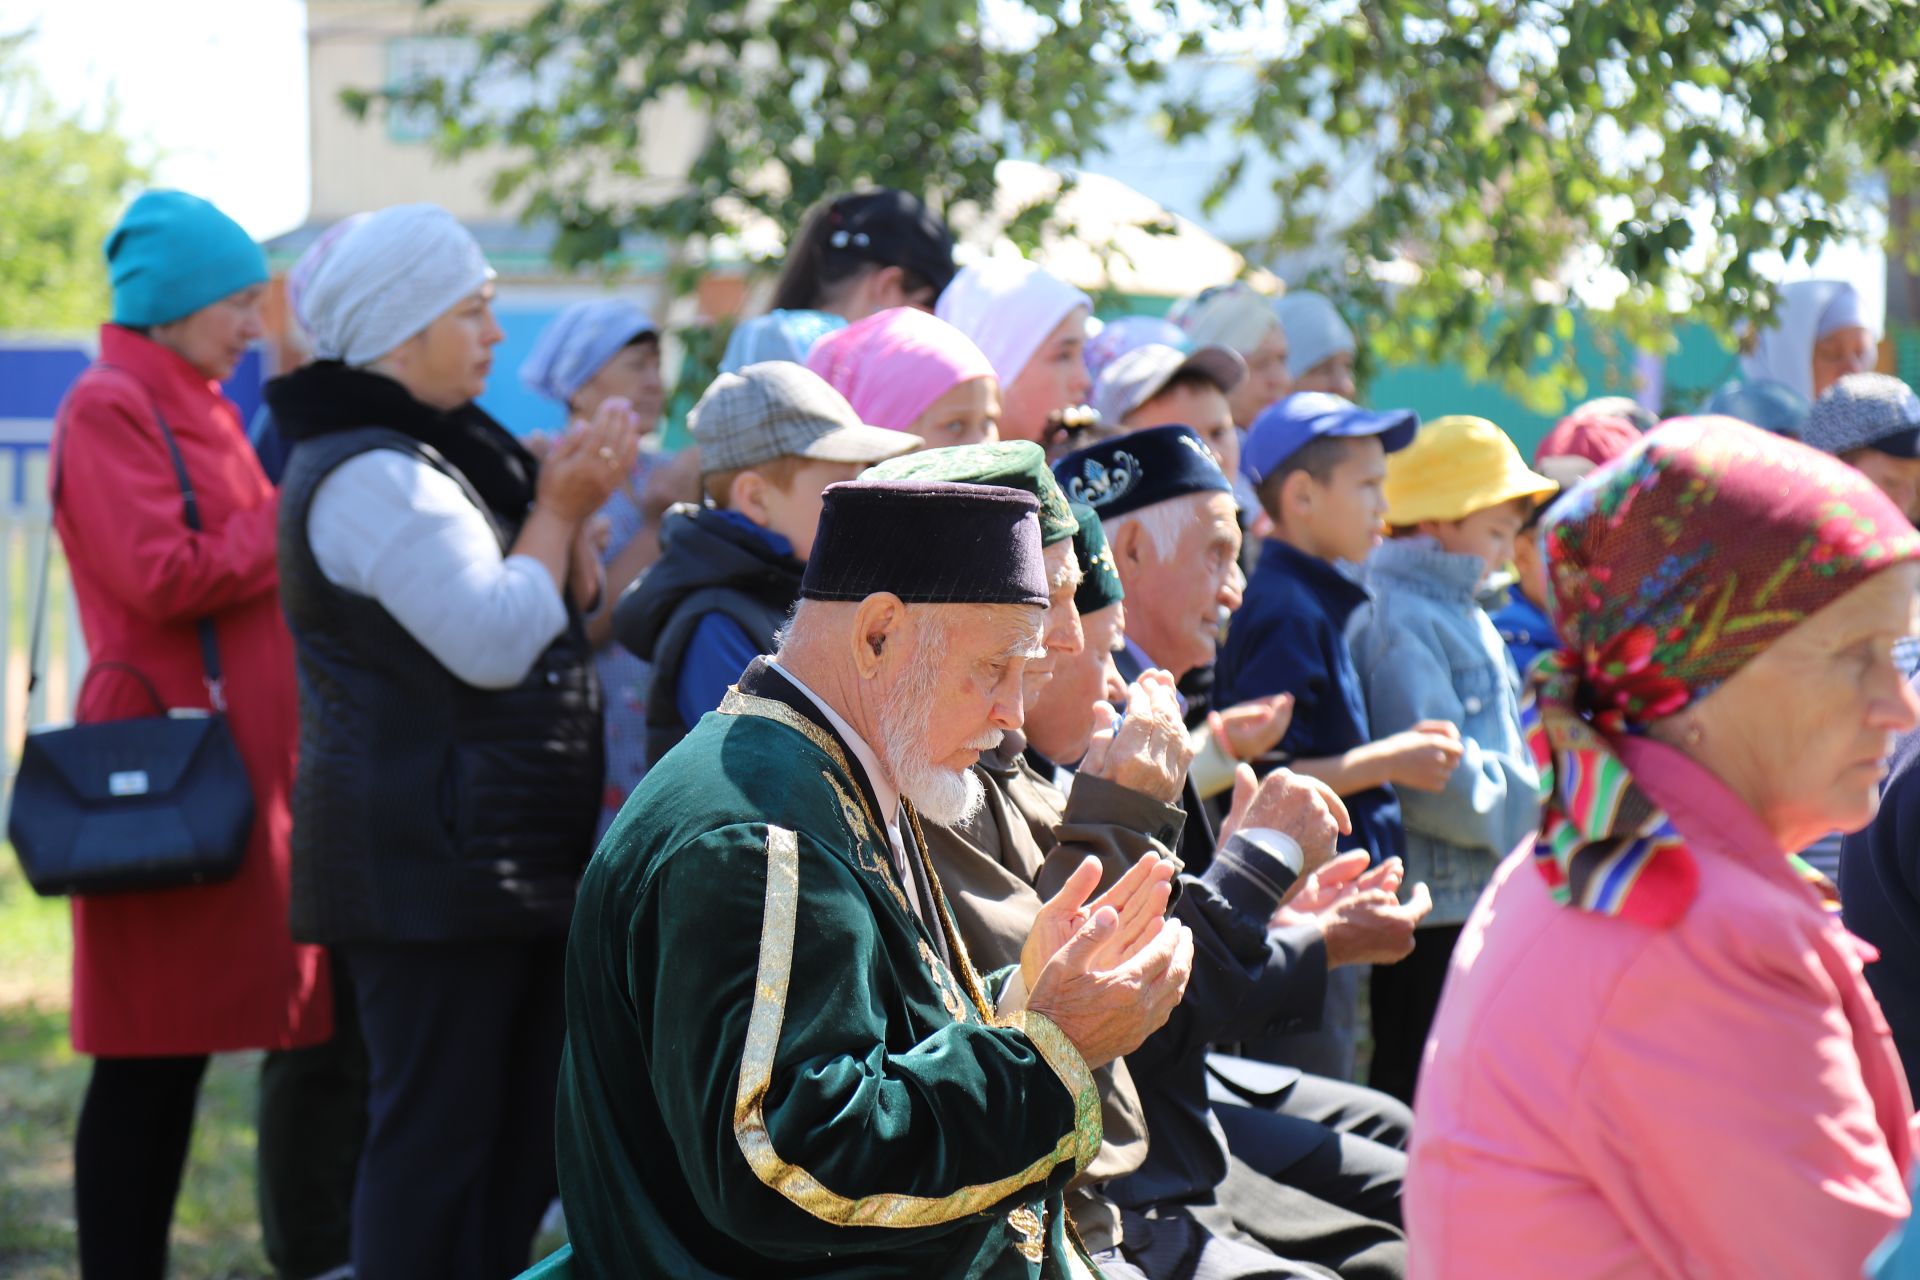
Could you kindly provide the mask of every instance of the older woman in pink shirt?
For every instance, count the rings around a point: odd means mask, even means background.
[[[1920,706],[1893,664],[1892,643],[1914,629],[1920,534],[1858,473],[1804,447],[1721,418],[1672,421],[1560,500],[1543,533],[1563,651],[1535,673],[1532,746],[1542,769],[1545,813],[1538,843],[1509,857],[1465,928],[1425,1056],[1406,1199],[1412,1274],[1425,1280],[1855,1277],[1874,1246],[1909,1213],[1911,1101],[1883,1019],[1861,973],[1872,952],[1849,935],[1784,852],[1870,819],[1894,736],[1920,724]]]

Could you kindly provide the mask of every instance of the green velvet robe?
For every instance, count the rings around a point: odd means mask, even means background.
[[[1100,1148],[1100,1101],[1087,1065],[1054,1024],[1029,1013],[1015,1027],[994,1024],[992,992],[975,974],[936,890],[950,970],[900,892],[868,779],[811,702],[765,662],[755,662],[726,701],[648,774],[604,839],[580,886],[566,969],[567,1041],[558,1097],[558,1172],[579,1274],[600,1277],[1070,1277],[1095,1275],[1062,1210],[1061,1190]],[[915,821],[917,870],[932,877]]]

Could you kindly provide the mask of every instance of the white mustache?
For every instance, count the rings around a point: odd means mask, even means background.
[[[1000,746],[1004,738],[1004,731],[993,730],[965,744],[965,749],[984,752],[993,750]]]

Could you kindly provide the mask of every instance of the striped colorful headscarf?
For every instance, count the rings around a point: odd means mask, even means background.
[[[1608,740],[1636,733],[1704,698],[1794,626],[1888,567],[1920,557],[1920,536],[1886,497],[1856,470],[1802,445],[1726,418],[1698,417],[1670,420],[1623,457],[1595,472],[1550,508],[1542,532],[1561,650],[1534,668],[1526,714],[1528,740],[1542,779],[1543,820],[1534,860],[1558,902],[1583,909],[1667,926],[1683,916],[1697,889],[1697,868],[1672,824],[1635,784]]]

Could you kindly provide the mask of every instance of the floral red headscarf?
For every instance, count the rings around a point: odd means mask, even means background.
[[[1859,472],[1813,449],[1723,417],[1672,419],[1623,457],[1594,473],[1553,506],[1542,525],[1560,651],[1534,669],[1527,736],[1542,777],[1543,816],[1535,863],[1562,904],[1665,926],[1680,918],[1693,898],[1698,872],[1673,826],[1634,783],[1607,738],[1635,733],[1705,697],[1787,631],[1883,569],[1920,557],[1920,536],[1892,503]]]

